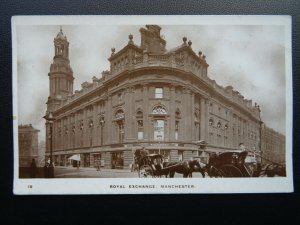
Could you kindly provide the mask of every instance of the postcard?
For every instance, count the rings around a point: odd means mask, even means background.
[[[293,192],[292,141],[292,67],[291,16],[267,16],[174,16],[116,16],[12,16],[14,155],[14,194],[21,195],[58,194],[160,194],[252,193],[280,193]]]

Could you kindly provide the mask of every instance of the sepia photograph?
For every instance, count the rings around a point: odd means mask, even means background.
[[[157,194],[180,193],[260,193],[293,192],[292,143],[292,85],[291,20],[290,16],[13,16],[12,20],[14,151],[14,193],[23,195],[30,194]]]

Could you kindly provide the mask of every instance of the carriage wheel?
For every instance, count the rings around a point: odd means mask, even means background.
[[[152,168],[148,165],[142,165],[139,170],[139,177],[142,178],[146,178],[153,175]]]
[[[235,166],[231,165],[224,165],[220,168],[219,172],[222,178],[223,177],[244,177],[244,176],[240,169]]]

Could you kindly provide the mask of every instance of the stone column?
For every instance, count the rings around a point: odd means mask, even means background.
[[[134,136],[135,117],[134,108],[134,90],[133,92],[134,87],[128,87],[125,92],[125,123],[124,127],[125,135],[125,142],[130,141],[132,141]]]
[[[208,125],[207,127],[208,121],[208,109],[207,104],[205,98],[202,97],[201,100],[201,104],[200,113],[201,111],[200,118],[200,139],[205,141],[208,142]]]
[[[169,141],[175,141],[175,118],[176,107],[175,100],[175,86],[171,86],[170,89],[170,95],[169,112],[170,117],[169,122]]]
[[[106,100],[105,115],[105,121],[106,121],[105,125],[103,129],[103,144],[108,144],[112,143],[113,131],[114,125],[113,120],[113,116],[115,115],[112,115],[113,113],[111,104],[112,98],[111,96],[108,96]]]
[[[191,137],[192,142],[197,140],[195,137],[196,133],[194,120],[195,106],[195,93],[191,91],[190,96],[191,105],[190,120]]]
[[[87,108],[84,108],[84,112],[83,125],[83,147],[84,147],[88,146],[88,142],[90,133],[88,124],[87,115],[87,110],[88,112]]]
[[[97,121],[98,105],[97,103],[93,105],[93,129],[92,138],[93,136],[92,141],[92,146],[94,146],[98,144],[98,140],[97,140],[99,136],[97,130],[98,132],[98,129],[99,121]]]
[[[73,143],[74,143],[72,147],[74,148],[72,149],[77,148],[78,144],[78,137],[79,129],[78,116],[78,112],[75,112],[74,119],[75,130]]]
[[[193,113],[192,112],[191,94],[191,90],[190,90],[187,88],[185,88],[183,94],[184,98],[183,96],[184,115],[183,113],[184,123],[184,138],[182,138],[186,141],[191,141],[192,139],[192,128],[191,130],[192,121],[191,123],[192,119],[191,118]]]
[[[149,127],[151,124],[151,122],[149,120],[149,109],[150,111],[149,105],[149,101],[148,84],[146,83],[141,84],[143,85],[143,138],[145,141],[149,140]]]

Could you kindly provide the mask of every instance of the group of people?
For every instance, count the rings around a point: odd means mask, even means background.
[[[42,176],[39,172],[36,162],[37,161],[33,158],[30,165],[30,169],[29,172],[30,178],[37,178],[39,176],[43,177]],[[45,164],[44,169],[44,177],[47,178],[53,177],[54,173],[53,175],[53,165],[51,168],[50,159],[48,159]]]

